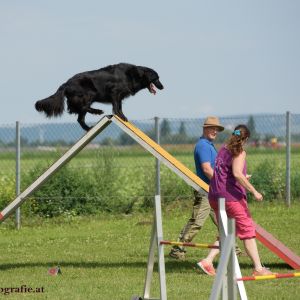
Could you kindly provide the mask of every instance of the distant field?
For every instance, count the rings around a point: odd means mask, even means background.
[[[84,150],[71,160],[70,165],[75,168],[85,168],[92,167],[97,159],[106,151],[110,152],[118,162],[116,163],[121,167],[138,167],[153,166],[153,156],[148,153],[143,149],[139,147],[122,147],[108,148],[104,147],[93,150]],[[35,164],[39,164],[41,162],[48,162],[49,165],[59,158],[66,150],[59,149],[56,151],[45,151],[27,150],[25,149],[21,155],[21,171],[25,172],[32,168]],[[284,168],[286,159],[284,150],[261,150],[249,149],[247,156],[248,169],[253,170],[261,161],[269,160],[280,163]],[[166,150],[170,152],[175,157],[194,171],[193,150],[193,145],[181,147],[177,146],[166,147]],[[2,152],[0,155],[0,166],[1,164],[0,174],[5,174],[15,172],[15,152]],[[300,160],[300,151],[295,149],[292,153],[291,156],[292,165],[291,166],[292,172],[297,170],[296,162]]]

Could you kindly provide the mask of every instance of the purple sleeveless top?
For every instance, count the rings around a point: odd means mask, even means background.
[[[233,175],[232,170],[232,163],[233,157],[229,150],[222,146],[216,158],[214,172],[213,176],[210,182],[209,192],[208,196],[209,200],[218,200],[218,198],[224,198],[228,201],[238,201],[247,198],[246,189],[241,185],[237,181]],[[243,173],[246,177],[246,161],[243,169]]]

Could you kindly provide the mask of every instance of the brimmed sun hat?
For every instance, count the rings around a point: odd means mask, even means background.
[[[222,131],[224,130],[224,126],[221,125],[218,117],[210,116],[206,118],[203,125],[203,128],[210,127],[216,127],[220,130],[218,131]]]

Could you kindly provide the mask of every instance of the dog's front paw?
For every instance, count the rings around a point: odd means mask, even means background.
[[[119,116],[123,121],[127,122],[128,120],[124,114],[118,114],[118,118]]]

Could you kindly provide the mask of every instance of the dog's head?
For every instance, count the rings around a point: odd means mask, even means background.
[[[143,84],[148,88],[149,92],[155,95],[156,93],[156,88],[160,90],[161,90],[164,88],[162,84],[159,79],[159,74],[158,76],[157,72],[152,69],[145,67],[138,67],[140,72],[139,72],[141,77],[142,77]]]

